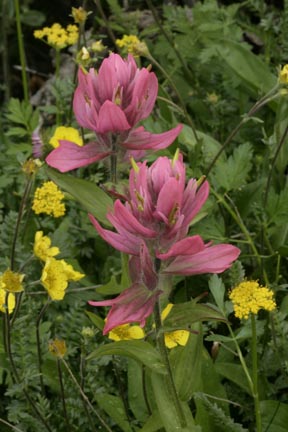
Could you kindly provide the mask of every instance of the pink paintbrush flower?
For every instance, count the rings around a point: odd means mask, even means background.
[[[138,69],[133,56],[129,55],[126,61],[117,54],[112,54],[104,60],[97,73],[92,67],[88,73],[79,68],[78,79],[78,85],[75,91],[73,105],[75,116],[80,126],[94,131],[96,135],[96,140],[82,147],[65,140],[60,141],[60,146],[51,152],[46,159],[46,163],[63,172],[93,163],[115,152],[119,154],[122,159],[132,155],[136,159],[142,156],[145,150],[157,150],[165,148],[171,144],[179,134],[182,128],[181,124],[169,131],[159,134],[153,134],[145,130],[143,126],[136,126],[139,122],[149,116],[154,106],[158,91],[158,82],[155,74],[146,68]]]
[[[136,321],[143,323],[152,311],[157,298],[161,293],[157,288],[158,277],[154,267],[156,262],[158,269],[162,274],[189,275],[208,273],[220,273],[226,270],[238,258],[240,251],[237,247],[227,244],[210,245],[212,243],[205,244],[202,238],[198,235],[187,237],[189,226],[208,198],[209,190],[209,184],[205,180],[200,186],[195,179],[190,179],[186,186],[185,177],[185,167],[181,154],[171,161],[166,157],[159,157],[149,168],[145,162],[137,164],[133,162],[133,167],[130,172],[129,185],[129,195],[124,205],[119,199],[115,201],[113,211],[107,214],[107,218],[117,232],[104,229],[91,214],[90,219],[100,236],[118,250],[131,255],[130,262],[130,273],[134,284],[114,299],[101,302],[91,302],[95,306],[108,305],[113,306],[109,313],[105,328],[106,333],[114,326]]]

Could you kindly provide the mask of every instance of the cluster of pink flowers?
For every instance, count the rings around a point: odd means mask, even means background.
[[[181,124],[166,133],[154,135],[144,130],[142,126],[137,126],[138,122],[148,117],[154,106],[158,90],[158,83],[155,74],[144,68],[139,70],[131,54],[126,61],[116,54],[111,54],[102,64],[98,72],[91,68],[88,73],[80,69],[74,99],[74,110],[77,121],[83,127],[95,131],[96,141],[81,147],[69,141],[60,141],[60,146],[51,152],[46,160],[48,164],[63,172],[90,164],[116,152],[123,158],[133,157],[129,180],[129,189],[123,203],[119,198],[115,201],[113,210],[106,217],[116,231],[105,230],[91,214],[91,220],[99,235],[116,249],[130,255],[129,267],[132,284],[114,299],[89,303],[95,306],[111,306],[104,329],[104,334],[122,324],[138,322],[143,326],[147,317],[152,314],[155,303],[162,292],[158,287],[159,275],[192,275],[206,273],[220,273],[229,268],[241,251],[236,247],[228,244],[207,245],[199,235],[188,236],[189,226],[208,198],[209,185],[206,180],[199,185],[195,179],[190,179],[186,185],[186,174],[182,154],[178,155],[172,160],[166,157],[160,157],[149,167],[146,162],[136,164],[134,160],[142,157],[146,150],[156,150],[165,148],[172,143],[181,131]]]
[[[119,55],[113,53],[102,62],[98,72],[92,68],[87,72],[79,68],[78,83],[74,96],[73,106],[76,119],[81,127],[94,131],[96,135],[96,140],[81,147],[74,143],[64,140],[60,141],[60,146],[51,152],[45,160],[48,164],[62,172],[85,166],[100,160],[114,153],[120,153],[121,158],[132,156],[137,160],[144,156],[146,150],[154,150],[164,149],[172,143],[181,131],[181,124],[167,132],[159,134],[153,134],[145,130],[143,126],[136,126],[139,122],[149,116],[154,106],[158,91],[158,82],[155,74],[145,68],[139,69],[133,57],[129,55],[127,60],[122,59]]]

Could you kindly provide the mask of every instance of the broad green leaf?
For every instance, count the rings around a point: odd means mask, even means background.
[[[173,307],[167,318],[165,319],[164,324],[164,331],[172,331],[178,329],[183,329],[188,328],[194,323],[201,321],[226,321],[225,317],[223,317],[223,314],[213,307],[205,304],[199,304],[192,300],[188,302],[176,304]]]
[[[255,96],[259,96],[259,91],[262,93],[266,93],[274,87],[277,83],[277,77],[271,73],[267,64],[263,62],[261,58],[251,52],[247,45],[226,39],[221,41],[221,45],[217,46],[216,47],[217,52],[224,62],[226,62],[233,71],[252,92]]]
[[[251,395],[251,391],[245,374],[241,365],[234,364],[226,362],[216,362],[215,365],[215,369],[219,374],[228,379],[236,384],[249,394]]]
[[[232,190],[239,188],[245,184],[249,173],[252,167],[252,156],[253,156],[251,144],[245,143],[235,148],[233,155],[230,156],[227,161],[223,162],[218,161],[214,169],[214,177],[218,187],[222,187],[226,192]]]
[[[128,397],[129,407],[136,419],[142,423],[146,421],[149,416],[144,396],[143,379],[145,379],[145,368],[136,361],[132,359],[128,359]],[[147,393],[147,387],[146,390]]]
[[[180,346],[171,350],[170,359],[172,369],[175,383],[179,397],[183,401],[189,401],[193,395],[193,393],[199,391],[201,388],[202,347],[202,325],[199,323],[193,325],[192,329],[196,333],[190,333],[188,341],[185,347]]]
[[[88,181],[65,174],[62,174],[55,170],[49,167],[46,167],[46,171],[49,178],[57,184],[62,189],[71,195],[82,205],[85,210],[93,215],[101,222],[110,225],[106,217],[107,212],[113,207],[113,200],[98,186]]]
[[[179,401],[186,423],[186,427],[182,427],[173,401],[167,385],[166,377],[153,372],[151,378],[152,385],[159,414],[166,432],[173,432],[177,431],[186,432],[200,432],[201,428],[198,426],[196,426],[191,412],[189,407],[187,403]]]
[[[274,400],[268,400],[260,402],[260,406],[262,421],[262,425],[263,431],[272,432],[287,432],[288,418],[288,404],[282,403],[278,401]]]
[[[132,432],[129,422],[126,415],[123,403],[120,397],[114,395],[106,394],[97,394],[96,392],[95,398],[100,407],[108,414],[121,429],[125,432]]]
[[[141,432],[155,432],[159,431],[162,428],[163,424],[160,416],[158,410],[155,410],[149,418],[143,427],[140,431]]]
[[[126,341],[122,341],[110,343],[99,347],[88,356],[88,359],[99,357],[106,355],[118,355],[128,357],[138,361],[146,366],[151,369],[161,374],[166,374],[166,371],[162,362],[160,355],[156,349],[152,347],[150,343],[144,341],[134,340],[128,340]]]

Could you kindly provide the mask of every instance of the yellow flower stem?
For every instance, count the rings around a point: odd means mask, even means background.
[[[61,363],[59,358],[57,358],[57,369],[60,387],[61,398],[62,400],[63,412],[65,420],[67,431],[69,431],[70,430],[70,426],[68,418],[66,406],[64,389],[62,373],[61,367]]]
[[[257,346],[257,339],[256,322],[255,315],[251,313],[251,319],[252,339],[251,343],[252,365],[252,369],[253,389],[254,407],[255,411],[256,425],[256,432],[262,432],[262,425],[260,408],[258,388],[258,369]]]
[[[165,345],[165,336],[162,330],[162,323],[160,307],[159,298],[155,305],[154,312],[154,316],[157,339],[158,348],[163,362],[167,372],[167,387],[175,408],[181,427],[184,428],[187,426],[186,420],[178,396],[177,391],[173,377],[172,371],[170,363],[167,349]]]
[[[26,70],[26,64],[24,47],[23,40],[23,35],[21,25],[20,13],[19,0],[14,0],[14,4],[16,20],[17,33],[18,47],[21,66],[22,83],[24,98],[25,103],[28,105],[29,101],[28,86]]]
[[[50,303],[50,299],[48,298],[47,302],[45,303],[40,312],[37,319],[36,324],[36,339],[37,347],[38,365],[39,373],[40,385],[43,396],[45,393],[43,378],[42,369],[42,359],[41,350],[40,329],[40,324],[43,317]]]
[[[84,350],[85,349],[81,350],[80,363],[80,386],[83,392],[84,392],[85,378],[85,365],[86,363],[85,358],[85,354]],[[81,398],[85,412],[91,428],[91,431],[96,432],[97,432],[95,425],[87,406],[83,398]]]
[[[116,51],[118,51],[118,47],[116,43],[116,38],[112,29],[110,25],[109,21],[106,16],[101,4],[101,0],[94,0],[94,2],[98,10],[99,14],[103,20],[105,24],[107,31],[115,47]]]
[[[113,432],[104,420],[93,406],[90,401],[89,399],[82,389],[80,384],[78,382],[68,364],[65,360],[64,358],[60,358],[61,361],[64,365],[73,382],[77,388],[83,400],[95,415],[100,422],[103,427],[109,432]]]
[[[19,385],[23,383],[18,373],[14,360],[11,348],[11,331],[9,315],[8,306],[8,297],[9,293],[7,293],[5,301],[5,307],[6,311],[4,315],[4,332],[5,338],[4,336],[5,341],[4,345],[8,356],[9,362],[11,369],[11,373],[13,380]],[[24,385],[22,391],[27,400],[31,406],[34,412],[38,418],[42,423],[48,432],[53,432],[46,420],[38,409],[37,406],[30,396],[28,391]]]
[[[246,363],[239,345],[237,340],[235,336],[231,326],[227,322],[227,326],[229,330],[231,337],[233,340],[237,353],[239,359],[244,372],[246,376],[247,380],[251,393],[252,397],[254,394],[254,388],[253,381],[250,374],[248,369]]]
[[[265,95],[258,101],[257,101],[246,115],[241,120],[228,136],[224,142],[222,146],[214,157],[208,168],[205,174],[207,178],[215,164],[218,159],[227,146],[228,146],[235,136],[245,123],[263,107],[279,96],[279,92],[275,93],[279,86],[278,84],[274,87]]]
[[[7,421],[1,418],[0,419],[0,423],[2,423],[7,426],[11,428],[11,430],[14,430],[16,432],[23,432],[23,430],[13,425]]]

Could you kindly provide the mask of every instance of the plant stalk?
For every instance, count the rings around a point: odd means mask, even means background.
[[[42,372],[42,360],[41,349],[40,330],[40,324],[43,317],[50,303],[49,298],[48,300],[44,305],[41,310],[38,316],[36,323],[36,337],[37,347],[38,363],[39,375],[40,383],[42,394],[44,394],[45,393],[43,377]]]
[[[256,322],[255,315],[251,313],[252,342],[251,340],[252,365],[252,371],[253,389],[254,407],[255,411],[256,425],[256,432],[262,432],[262,427],[260,407],[258,387],[258,369],[257,346],[257,339]]]
[[[167,384],[168,390],[173,402],[181,427],[184,428],[187,426],[186,421],[177,392],[173,377],[172,371],[167,350],[165,343],[164,334],[165,333],[161,332],[162,327],[162,323],[160,309],[159,298],[155,305],[154,312],[155,325],[157,334],[157,340],[159,351],[160,353],[167,372]]]
[[[14,4],[16,21],[17,34],[18,46],[20,61],[21,65],[21,69],[22,83],[24,98],[25,103],[28,105],[29,101],[28,84],[26,70],[26,63],[24,45],[23,40],[23,36],[20,17],[20,11],[19,0],[14,0]]]

